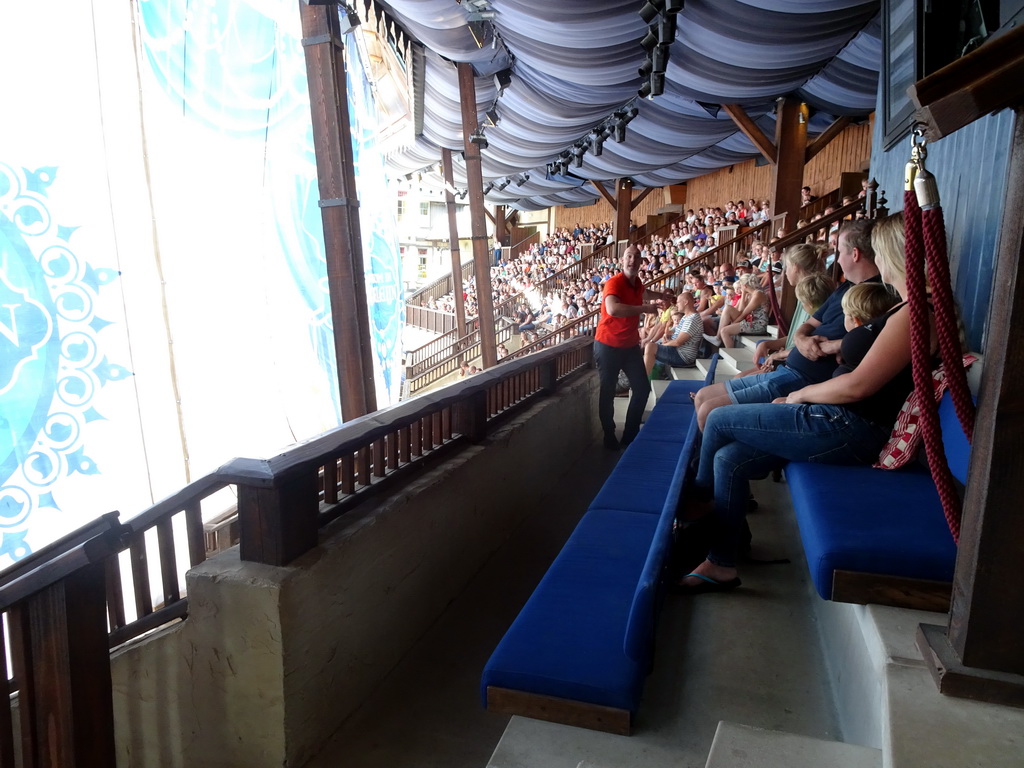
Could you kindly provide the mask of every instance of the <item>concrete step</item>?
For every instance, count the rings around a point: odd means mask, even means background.
[[[722,357],[719,360],[715,376],[715,384],[720,382],[733,378],[739,371],[730,361]],[[711,362],[710,359],[697,359],[696,365],[702,376],[706,376],[710,367]]]
[[[706,373],[702,373],[698,368],[694,367],[689,368],[677,367],[670,367],[669,370],[673,380],[685,380],[689,381],[696,380],[702,380],[706,375]]]
[[[883,762],[881,750],[846,743],[822,740],[780,731],[767,730],[720,720],[705,768],[824,768],[882,768]]]
[[[718,350],[722,360],[728,362],[739,371],[746,370],[753,367],[753,351],[747,347],[743,346],[731,348],[722,347]]]
[[[779,327],[776,325],[767,325],[767,334],[773,338],[779,338]]]
[[[776,338],[768,335],[742,335],[736,338],[739,344],[752,350],[754,350],[759,343],[766,340],[772,340]]]

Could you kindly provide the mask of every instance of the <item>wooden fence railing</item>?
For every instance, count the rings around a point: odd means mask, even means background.
[[[116,765],[109,648],[188,614],[183,578],[187,567],[177,559],[182,550],[192,566],[205,559],[201,504],[226,487],[235,491],[241,559],[279,566],[287,565],[318,544],[319,529],[372,495],[403,486],[425,466],[486,438],[489,432],[516,411],[554,392],[562,383],[593,367],[591,339],[581,338],[530,357],[486,371],[446,389],[370,414],[267,460],[236,459],[123,524],[112,512],[0,572],[0,607],[8,632],[0,637],[0,661],[18,698],[22,765],[85,768]],[[15,766],[15,737],[10,696],[0,696],[0,767]],[[131,584],[121,584],[121,568],[131,570]],[[5,669],[8,654],[13,668]]]
[[[406,303],[411,306],[425,304],[431,299],[438,299],[453,292],[454,285],[450,271],[444,275],[412,292],[406,298]],[[462,273],[462,279],[464,283],[473,273],[473,260],[471,259],[462,263],[461,267]]]

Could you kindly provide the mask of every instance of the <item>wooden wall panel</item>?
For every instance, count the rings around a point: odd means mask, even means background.
[[[701,207],[724,206],[730,199],[738,202],[739,198],[746,200],[752,198],[759,201],[767,198],[771,180],[771,165],[757,167],[755,160],[751,160],[736,164],[688,181],[688,191],[686,208],[696,210]]]
[[[573,208],[568,208],[564,206],[559,206],[553,209],[553,219],[555,228],[564,227],[572,230],[578,222],[583,228],[594,224],[613,223],[615,218],[615,211],[602,196],[595,205]],[[653,190],[633,211],[631,216],[632,222],[638,226],[645,224],[649,215],[653,215],[660,209],[670,204],[668,188]],[[634,199],[644,190],[642,190],[633,192]]]
[[[804,167],[804,184],[812,187],[813,193],[817,195],[829,192],[840,186],[840,175],[844,172],[856,172],[867,171],[871,157],[872,126],[871,122],[861,125],[850,125],[833,140]]]
[[[757,166],[756,161],[752,159],[688,181],[685,188],[685,209],[725,205],[726,201],[753,198],[758,201],[767,199],[770,191],[772,170],[770,165]],[[811,186],[816,195],[838,188],[842,172],[867,170],[871,157],[872,121],[863,125],[850,125],[811,160],[804,170],[804,184]],[[579,208],[558,207],[552,210],[555,226],[573,228],[577,222],[583,226],[614,221],[615,210],[601,197],[596,204]],[[634,211],[632,217],[634,223],[641,225],[659,209],[673,202],[679,203],[680,189],[667,187],[663,191],[651,193]]]

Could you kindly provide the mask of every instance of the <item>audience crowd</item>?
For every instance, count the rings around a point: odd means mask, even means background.
[[[821,275],[835,253],[839,224],[823,228],[807,238],[816,266],[809,269],[805,250],[803,266],[788,270],[771,244],[783,232],[753,240],[734,263],[712,265],[696,262],[683,273],[671,274],[680,266],[751,227],[769,220],[769,202],[751,199],[689,210],[663,234],[654,234],[637,243],[641,250],[640,278],[645,284],[661,281],[662,289],[675,296],[685,292],[694,296],[694,312],[701,321],[703,334],[717,336],[724,347],[736,346],[740,334],[763,335],[772,319],[767,291],[770,280],[781,291],[784,276],[794,287],[813,272]],[[561,227],[514,259],[501,255],[491,270],[491,299],[496,308],[515,298],[498,313],[512,318],[515,330],[525,344],[549,337],[554,342],[585,332],[572,325],[562,331],[562,326],[599,308],[602,286],[621,269],[612,252],[590,264],[588,268],[555,282],[545,281],[614,239],[611,222],[587,226]],[[685,325],[692,330],[694,322],[685,315],[674,319],[669,308],[660,317],[648,319],[643,332],[643,344],[672,347]],[[647,360],[677,365],[691,365],[700,345],[695,341],[686,344],[686,354],[676,360],[667,351],[647,353]],[[463,295],[467,320],[478,316],[476,279],[471,275],[464,283]],[[454,314],[456,297],[451,294],[427,301],[424,306]],[[772,364],[779,363],[785,341],[758,349],[758,359],[773,355]],[[825,286],[818,284],[809,301],[820,303]],[[804,204],[815,200],[806,186],[802,192]],[[828,207],[808,221],[815,221],[834,210]],[[471,372],[465,366],[460,375]]]

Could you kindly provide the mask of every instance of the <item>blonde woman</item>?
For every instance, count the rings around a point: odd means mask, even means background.
[[[737,307],[723,307],[719,330],[719,334],[724,347],[731,348],[736,346],[735,337],[741,333],[754,334],[762,334],[766,332],[769,319],[768,302],[767,296],[760,286],[758,278],[753,275],[743,275],[737,282],[741,297]]]

